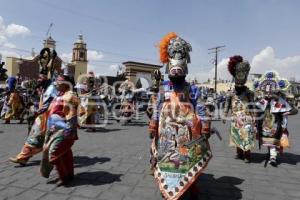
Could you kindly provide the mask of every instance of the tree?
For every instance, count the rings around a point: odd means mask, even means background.
[[[136,84],[136,87],[137,89],[142,88],[142,84],[140,78],[139,78]]]

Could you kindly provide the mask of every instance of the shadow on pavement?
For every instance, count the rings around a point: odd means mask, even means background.
[[[296,164],[300,163],[300,155],[295,154],[286,152],[284,152],[282,156],[281,154],[278,158],[278,164],[281,165],[279,164],[284,163],[292,165],[298,165]]]
[[[97,163],[104,164],[102,163],[108,162],[112,159],[111,158],[105,157],[96,157],[80,156],[75,156],[74,159],[74,167],[77,168],[89,166],[94,165]]]
[[[120,131],[125,129],[114,128],[110,129],[102,128],[96,128],[94,129],[86,129],[86,131],[84,132],[91,133],[95,133],[99,132],[102,133],[115,132]]]
[[[149,124],[145,122],[130,122],[125,125],[126,126],[137,126],[142,127],[150,125]]]
[[[298,165],[296,164],[300,163],[300,155],[295,154],[286,152],[284,152],[281,156],[279,153],[278,158],[278,165],[284,163],[292,165]],[[268,157],[267,153],[251,153],[251,162],[254,163],[262,163],[267,161]]]
[[[86,172],[80,173],[75,175],[74,180],[71,184],[66,187],[73,187],[83,185],[101,185],[110,184],[115,182],[119,182],[121,181],[120,177],[124,174],[113,174],[108,172],[102,171],[98,171],[94,172]]]
[[[256,164],[262,163],[266,161],[267,158],[268,160],[268,154],[266,153],[251,153],[251,162],[254,163],[258,163]]]
[[[232,200],[236,200],[243,199],[242,196],[242,190],[236,186],[243,183],[244,179],[242,179],[235,177],[228,176],[224,176],[217,178],[213,177],[215,176],[211,174],[204,174],[200,175],[199,180],[194,184],[197,184],[197,188],[198,190],[196,194],[198,194],[196,197],[192,196],[191,192],[189,190],[182,198],[182,200],[186,200],[191,199],[195,200],[199,199],[200,200],[213,199]]]
[[[40,164],[41,161],[39,160],[32,160],[34,161],[30,161],[24,166],[18,165],[14,167],[17,168],[21,168],[35,166],[41,165]]]

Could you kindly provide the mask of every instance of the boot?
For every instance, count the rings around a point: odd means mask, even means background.
[[[10,157],[9,160],[10,161],[14,163],[20,164],[21,166],[25,166],[27,162],[26,160],[23,160],[12,157]]]
[[[277,159],[278,151],[276,147],[270,147],[270,155],[269,164],[273,166],[273,167],[277,167]]]
[[[65,186],[71,183],[74,178],[74,176],[68,176],[62,179],[59,179],[59,180],[56,185],[58,186],[56,187]]]
[[[245,161],[244,159],[245,163],[251,163],[251,153],[249,149],[248,151],[246,151],[245,150],[244,155]]]
[[[236,154],[235,159],[239,159],[244,160],[244,154],[243,150],[238,147],[236,149]]]
[[[274,167],[277,167],[277,162],[276,158],[270,158],[269,163],[271,165]]]

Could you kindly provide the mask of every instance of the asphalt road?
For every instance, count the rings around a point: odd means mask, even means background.
[[[153,178],[149,173],[149,140],[147,130],[147,119],[144,115],[141,119],[135,120],[127,126],[123,126],[112,119],[106,127],[96,132],[79,131],[79,139],[74,146],[75,168],[75,181],[67,187],[57,187],[53,184],[46,184],[47,180],[39,176],[39,164],[41,155],[32,158],[26,167],[15,166],[7,161],[8,157],[16,155],[20,150],[27,134],[27,126],[16,124],[6,125],[1,122],[0,135],[0,199],[12,199],[33,200],[37,199],[48,200],[73,199],[132,200],[162,199]],[[220,122],[214,122],[213,126],[220,131],[222,138],[221,142],[215,134],[210,139],[213,157],[207,169],[197,182],[200,189],[199,199],[223,199],[233,200],[242,199],[255,200],[300,199],[300,115],[290,117],[289,126],[291,147],[279,159],[279,166],[275,168],[271,166],[264,167],[266,149],[264,148],[260,151],[256,148],[252,155],[253,161],[250,165],[234,159],[235,151],[228,146],[228,138],[229,122],[225,126]]]

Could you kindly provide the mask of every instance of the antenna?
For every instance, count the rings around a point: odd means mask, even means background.
[[[50,23],[50,24],[46,33],[46,39],[48,37],[51,29],[53,25],[53,23]]]

